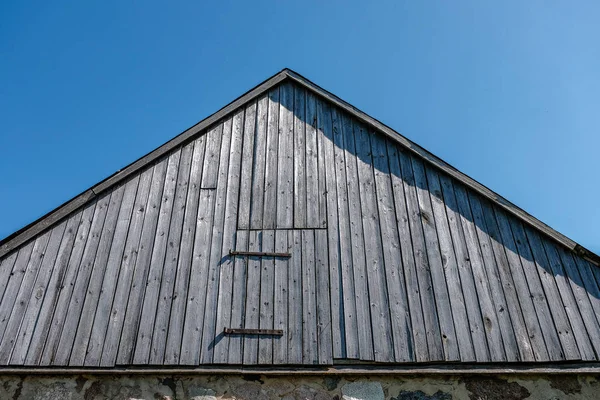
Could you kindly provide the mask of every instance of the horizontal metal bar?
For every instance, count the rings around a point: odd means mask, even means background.
[[[283,330],[265,329],[256,329],[234,328],[225,328],[224,331],[225,334],[235,334],[256,335],[283,336]]]
[[[243,256],[266,257],[283,257],[288,258],[292,256],[292,254],[290,253],[265,252],[261,252],[241,251],[236,251],[230,250],[228,255],[235,256]]]

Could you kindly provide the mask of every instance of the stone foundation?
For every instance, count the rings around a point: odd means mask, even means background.
[[[131,400],[137,399],[152,400],[206,400],[229,399],[268,400],[274,399],[295,400],[349,400],[353,399],[376,400],[390,399],[394,400],[507,399],[600,399],[600,383],[595,376],[557,375],[533,376],[528,375],[468,376],[421,376],[417,377],[399,376],[309,376],[269,377],[262,375],[185,375],[181,376],[111,375],[45,376],[12,376],[0,376],[0,400],[53,400],[57,399],[84,400],[116,399]]]

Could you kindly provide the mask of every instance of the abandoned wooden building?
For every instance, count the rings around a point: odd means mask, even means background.
[[[596,380],[600,354],[600,258],[383,124],[287,68],[170,141],[0,242],[0,398],[34,398],[40,393],[69,394],[70,398],[319,398],[457,398],[535,398],[589,395],[600,387]]]

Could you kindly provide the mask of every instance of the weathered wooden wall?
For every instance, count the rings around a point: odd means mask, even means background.
[[[335,358],[395,363],[448,361],[487,362],[597,360],[600,349],[600,269],[562,247],[397,144],[307,90],[287,81],[227,116],[198,137],[150,165],[0,260],[0,364],[74,366],[240,364],[332,364]],[[283,329],[283,337],[222,335],[225,327]],[[229,251],[291,252],[291,258],[229,256]]]

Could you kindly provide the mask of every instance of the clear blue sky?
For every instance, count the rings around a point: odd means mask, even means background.
[[[8,235],[155,148],[283,68],[291,68],[397,130],[587,248],[600,253],[599,153],[600,141],[600,1],[423,2],[419,1],[366,2],[216,2],[218,6],[201,6],[199,2],[37,2],[5,0],[0,3],[0,238]]]

